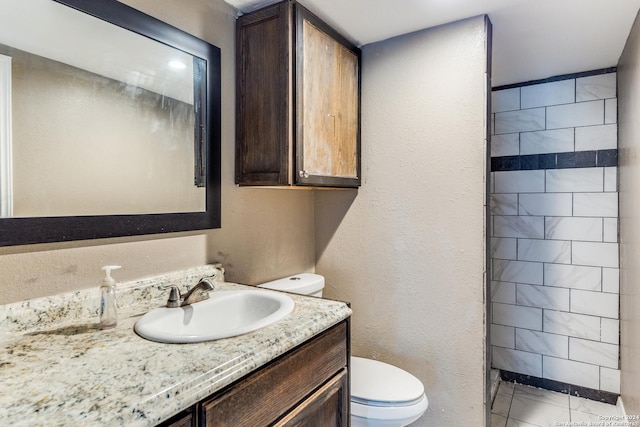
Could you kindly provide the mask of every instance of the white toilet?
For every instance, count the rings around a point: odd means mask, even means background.
[[[351,379],[351,426],[356,427],[400,427],[408,425],[421,417],[428,407],[428,401],[421,381],[409,373],[397,367],[375,360],[358,357],[351,357],[350,371]],[[324,277],[316,274],[308,273],[302,273],[297,275],[283,278],[262,284],[258,287],[321,297],[324,286]]]

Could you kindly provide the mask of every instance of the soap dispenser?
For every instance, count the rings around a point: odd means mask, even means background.
[[[116,292],[116,282],[111,276],[111,271],[122,267],[115,265],[110,265],[102,267],[102,268],[106,273],[105,277],[100,288],[101,299],[100,304],[100,329],[109,329],[115,327],[117,323]]]

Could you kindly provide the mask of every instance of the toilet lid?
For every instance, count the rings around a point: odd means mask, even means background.
[[[422,397],[424,393],[424,387],[419,379],[407,372],[395,366],[375,360],[357,357],[351,357],[351,394],[352,400],[360,400],[384,403],[404,403],[414,401]]]
[[[258,285],[258,287],[281,291],[289,292],[306,295],[310,295],[323,290],[325,283],[325,281],[323,276],[312,273],[300,273],[300,274],[279,279]]]

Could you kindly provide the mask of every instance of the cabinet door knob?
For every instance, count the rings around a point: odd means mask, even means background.
[[[303,178],[308,178],[309,176],[308,172],[304,170],[300,170],[302,171],[299,171],[299,176]]]

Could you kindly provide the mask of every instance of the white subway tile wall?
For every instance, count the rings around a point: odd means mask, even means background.
[[[552,152],[574,152],[574,131],[571,127],[566,129],[561,129],[522,133],[521,135],[517,134],[513,134],[495,135],[501,139],[514,139],[513,136],[507,137],[507,135],[519,135],[520,147],[520,152],[514,154],[540,154]]]
[[[516,304],[516,292],[515,283],[507,282],[491,281],[491,298],[492,302],[510,304]]]
[[[503,170],[492,172],[491,197],[492,233],[491,237],[492,279],[491,285],[492,315],[491,339],[493,368],[549,379],[613,393],[620,393],[619,346],[619,268],[617,166],[606,167],[532,168],[525,170]],[[492,95],[493,118],[492,157],[543,155],[617,149],[617,123],[616,72],[494,91]]]

